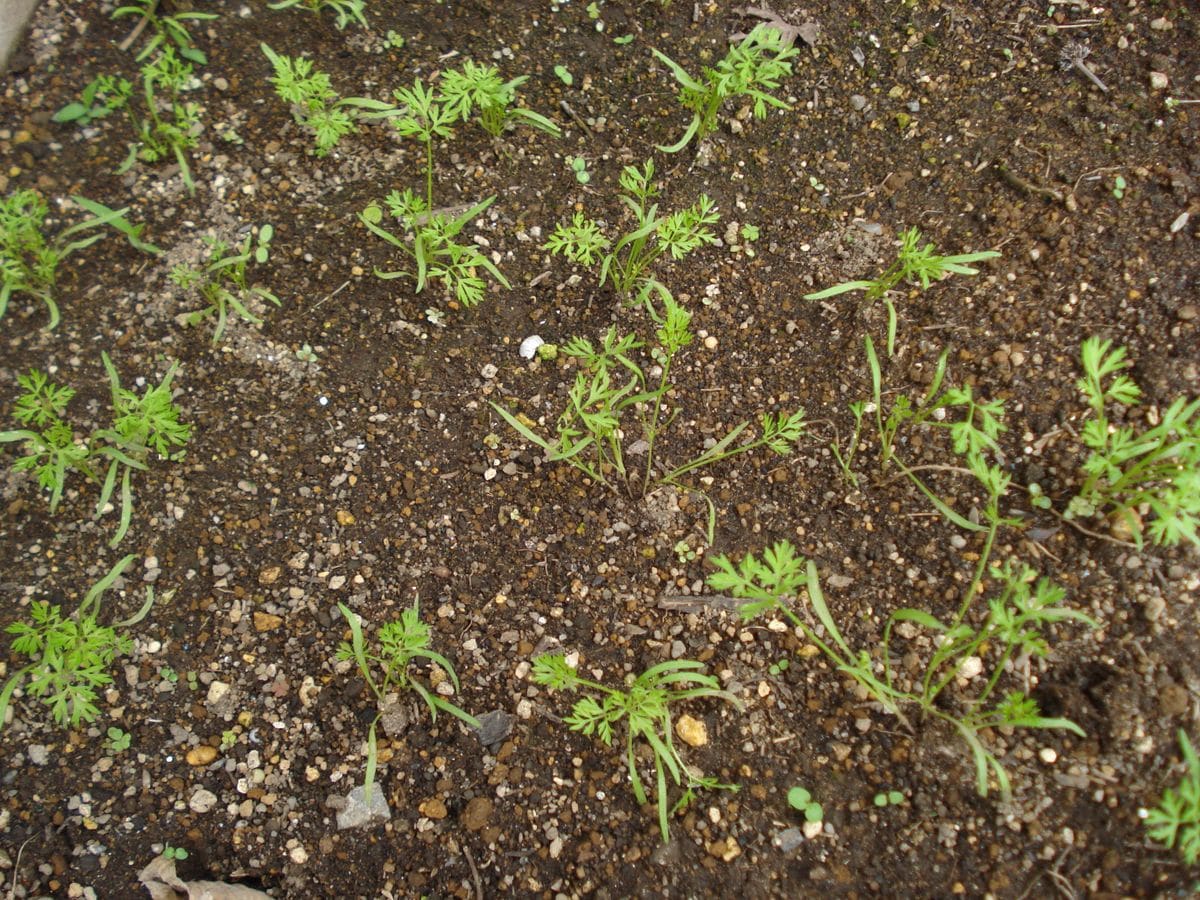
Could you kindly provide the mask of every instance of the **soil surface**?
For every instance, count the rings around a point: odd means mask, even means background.
[[[0,427],[11,428],[17,376],[38,367],[77,389],[70,416],[96,426],[107,410],[106,350],[128,385],[154,382],[177,360],[176,400],[194,431],[184,458],[137,473],[130,535],[113,551],[116,512],[93,520],[97,486],[73,480],[56,515],[5,444],[0,519],[1,627],[24,618],[33,599],[71,608],[124,553],[138,560],[104,602],[106,622],[137,612],[146,582],[174,595],[137,624],[92,726],[63,732],[36,699],[18,693],[1,738],[0,871],[14,897],[138,897],[137,873],[167,845],[187,849],[181,877],[245,882],[277,897],[692,896],[1185,896],[1196,880],[1173,852],[1149,843],[1138,815],[1181,777],[1177,730],[1195,731],[1199,697],[1196,548],[1134,550],[1094,520],[1084,534],[1012,489],[1004,501],[1028,526],[1001,530],[993,559],[1021,560],[1061,585],[1100,628],[1066,624],[1049,630],[1050,656],[1004,675],[1006,690],[1028,686],[1046,714],[1072,718],[1087,734],[1022,730],[984,735],[1012,777],[1013,797],[978,796],[967,747],[935,719],[901,722],[878,707],[782,621],[746,621],[705,586],[709,554],[741,555],[786,538],[817,564],[831,610],[851,646],[878,650],[888,613],[904,605],[952,616],[981,551],[981,535],[951,525],[907,480],[879,470],[878,440],[866,429],[849,483],[829,447],[854,431],[848,404],[871,395],[862,337],[884,344],[885,309],[851,294],[816,303],[803,294],[883,271],[903,230],[917,226],[944,254],[999,249],[978,274],[897,293],[897,354],[883,363],[886,391],[920,396],[942,350],[950,349],[948,381],[1007,404],[1002,457],[1016,484],[1040,483],[1060,513],[1080,483],[1078,344],[1092,334],[1126,345],[1146,401],[1127,415],[1140,428],[1176,397],[1200,395],[1196,240],[1200,226],[1200,106],[1200,71],[1200,17],[1187,0],[1115,3],[778,1],[775,12],[806,31],[778,95],[792,105],[758,120],[733,100],[708,140],[666,156],[689,121],[655,47],[695,74],[756,22],[730,3],[640,2],[535,0],[367,3],[371,30],[259,2],[204,2],[221,18],[192,27],[209,60],[189,98],[204,110],[189,197],[175,167],[140,164],[117,176],[132,132],[120,114],[80,127],[50,120],[99,72],[136,73],[129,19],[110,21],[111,3],[44,0],[0,99],[0,192],[33,186],[50,200],[52,232],[80,219],[72,193],[129,210],[166,255],[151,259],[114,236],[69,257],[58,274],[62,324],[48,332],[42,304],[17,295],[0,325]],[[754,452],[686,477],[716,506],[714,544],[705,541],[707,506],[694,490],[613,491],[544,456],[493,413],[490,400],[553,426],[577,370],[568,359],[525,361],[516,348],[531,333],[555,343],[617,327],[650,339],[654,323],[541,244],[575,210],[627,229],[616,183],[622,167],[654,156],[664,212],[710,195],[720,209],[719,242],[654,272],[693,313],[697,338],[672,368],[674,420],[654,453],[663,465],[680,463],[740,422],[803,405],[810,425],[790,457]],[[435,145],[435,193],[444,207],[497,198],[465,231],[512,282],[469,309],[372,272],[402,264],[356,217],[369,202],[422,182],[423,149],[385,124],[364,125],[323,160],[270,87],[261,44],[315,60],[341,95],[378,97],[468,58],[528,77],[520,102],[561,125],[562,139],[521,127],[495,139],[471,125]],[[708,730],[687,761],[739,790],[700,792],[661,843],[654,809],[633,799],[621,750],[566,728],[571,699],[532,684],[530,661],[547,650],[580,654],[580,669],[612,683],[668,658],[700,659],[746,707],[698,700],[682,708]],[[453,701],[503,726],[485,737],[406,696],[408,725],[380,734],[377,783],[390,819],[342,831],[336,818],[363,777],[375,696],[336,648],[349,635],[338,602],[360,613],[369,636],[418,599],[435,648],[452,662],[462,683]],[[266,222],[275,226],[272,259],[251,274],[283,302],[258,308],[261,326],[235,318],[214,346],[211,324],[181,324],[199,301],[167,280],[172,266]],[[945,435],[916,431],[901,447],[908,465],[956,464]],[[929,481],[964,516],[983,500],[974,481],[931,469]],[[805,786],[826,811],[819,834],[784,799],[792,786]],[[1107,92],[1059,59],[1074,40]],[[127,750],[107,746],[110,726],[130,732]],[[904,803],[877,809],[873,796],[893,789]],[[584,157],[591,181],[575,180],[569,158]]]

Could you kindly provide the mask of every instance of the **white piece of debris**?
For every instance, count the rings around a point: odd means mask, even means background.
[[[1171,233],[1177,233],[1186,226],[1190,216],[1189,212],[1185,211],[1178,216],[1171,224],[1169,229]]]
[[[545,343],[543,339],[537,335],[530,335],[523,340],[519,347],[519,355],[524,359],[530,360],[534,358],[539,347]]]
[[[152,900],[264,900],[270,900],[270,895],[258,890],[240,885],[206,881],[185,882],[176,875],[175,861],[161,857],[156,858],[139,873],[139,881],[148,891]]]

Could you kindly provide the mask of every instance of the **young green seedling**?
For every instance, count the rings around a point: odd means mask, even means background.
[[[341,138],[356,131],[354,106],[348,108],[331,87],[329,74],[315,70],[311,60],[276,54],[267,44],[261,43],[260,49],[272,64],[275,74],[269,79],[281,99],[290,104],[294,121],[313,132],[315,143],[314,155],[318,157],[325,157]]]
[[[131,123],[136,140],[130,145],[126,158],[116,170],[119,175],[125,173],[138,161],[156,163],[173,156],[180,168],[181,179],[190,196],[196,193],[189,163],[188,151],[196,146],[200,129],[200,105],[182,100],[182,93],[193,85],[193,66],[179,58],[173,46],[165,45],[156,56],[141,69],[144,116],[139,115],[131,102],[124,105]]]
[[[425,147],[425,196],[421,199],[408,187],[402,192],[393,191],[383,200],[387,210],[405,229],[399,236],[381,226],[384,212],[379,203],[372,203],[359,214],[360,221],[373,233],[412,258],[416,271],[374,271],[377,277],[389,279],[405,276],[415,279],[417,293],[423,291],[429,281],[439,281],[464,307],[472,306],[482,301],[486,284],[478,271],[483,270],[507,289],[512,286],[491,261],[472,243],[461,242],[457,237],[465,225],[489,207],[496,197],[488,197],[455,217],[451,210],[433,208],[433,140],[452,137],[454,124],[459,121],[462,105],[444,100],[418,78],[412,88],[400,88],[393,91],[399,106],[355,98],[348,101],[368,110],[362,116],[389,118],[400,135],[418,139]]]
[[[132,736],[127,732],[116,726],[112,726],[107,729],[106,733],[107,739],[106,744],[109,751],[114,754],[122,752],[128,749],[131,745]]]
[[[207,57],[196,46],[184,23],[214,20],[220,17],[214,13],[184,10],[168,15],[162,14],[160,0],[132,0],[128,4],[119,7],[112,12],[111,19],[116,19],[128,16],[137,16],[139,21],[129,39],[121,45],[121,49],[125,49],[135,35],[149,27],[150,38],[136,58],[139,63],[161,48],[177,51],[182,58],[199,65],[207,65]]]
[[[982,735],[991,728],[1019,728],[1063,729],[1083,737],[1083,731],[1069,719],[1041,716],[1035,701],[1017,689],[999,698],[996,690],[1011,661],[1023,656],[1045,657],[1050,647],[1040,631],[1047,626],[1071,620],[1097,627],[1094,621],[1081,612],[1062,606],[1064,592],[1043,577],[1034,584],[1034,570],[1009,563],[988,568],[991,543],[987,544],[955,618],[946,624],[924,610],[900,608],[888,616],[878,654],[863,650],[855,653],[839,630],[826,603],[814,562],[799,557],[790,543],[782,541],[765,550],[760,560],[748,553],[737,566],[724,555],[712,560],[718,570],[707,579],[710,587],[751,601],[739,609],[745,621],[774,612],[782,615],[843,672],[856,680],[884,709],[910,728],[904,709],[910,705],[953,726],[969,748],[976,770],[976,790],[985,797],[993,774],[1003,796],[1011,795],[1010,781],[998,758],[985,747]],[[937,640],[923,676],[906,685],[891,668],[893,629],[913,634],[924,628]],[[986,572],[1002,586],[999,594],[988,601],[988,612],[983,621],[973,625],[968,615],[981,592]],[[983,685],[953,706],[939,702],[940,695],[956,681],[968,685],[978,677]],[[809,618],[794,611],[784,598],[800,598],[802,588],[821,628],[820,633]],[[984,678],[986,654],[994,659],[991,674]],[[877,658],[883,662],[882,678],[878,675]]]
[[[424,701],[434,722],[439,711],[449,713],[477,730],[480,726],[479,720],[442,696],[434,689],[428,688],[409,671],[410,664],[422,660],[437,665],[446,673],[456,692],[460,690],[459,680],[449,660],[431,649],[431,635],[429,627],[420,620],[419,603],[414,601],[413,607],[402,611],[400,619],[388,622],[379,629],[377,638],[379,650],[376,654],[368,651],[359,617],[340,602],[337,608],[350,626],[352,641],[339,643],[337,659],[354,661],[381,708],[392,690],[412,690]],[[372,721],[368,731],[368,752],[363,795],[369,804],[378,758],[376,730],[383,713],[381,709]],[[376,666],[382,671],[382,679],[377,681],[372,672]]]
[[[365,0],[278,0],[278,2],[269,3],[268,7],[274,10],[291,8],[295,7],[318,14],[327,9],[332,10],[335,15],[335,24],[338,30],[342,30],[352,22],[356,22],[366,29],[371,28],[365,17]]]
[[[49,313],[50,320],[46,327],[50,331],[59,323],[60,313],[53,295],[59,264],[69,255],[102,239],[106,234],[98,229],[108,226],[121,233],[134,248],[157,256],[162,250],[140,239],[144,225],[133,226],[125,217],[127,209],[116,210],[79,196],[72,196],[72,201],[91,214],[90,218],[64,229],[48,241],[41,231],[49,212],[45,200],[34,190],[15,191],[0,202],[0,319],[5,315],[11,295],[25,293],[42,301]]]
[[[67,104],[52,117],[57,123],[75,122],[84,128],[99,119],[104,118],[127,104],[132,95],[133,87],[127,79],[117,76],[102,74],[93,79],[82,91],[79,100]]]
[[[1118,427],[1109,421],[1108,405],[1134,406],[1142,392],[1123,370],[1129,366],[1124,347],[1113,348],[1112,341],[1092,336],[1081,345],[1081,361],[1084,374],[1077,384],[1088,400],[1092,414],[1082,429],[1081,439],[1090,452],[1082,468],[1087,479],[1066,510],[1067,518],[1090,517],[1111,509],[1109,515],[1141,547],[1147,529],[1154,544],[1174,545],[1185,539],[1200,545],[1200,399],[1188,402],[1178,397],[1167,410],[1160,412],[1156,425],[1138,434],[1131,426]],[[1139,508],[1146,507],[1154,514],[1148,526],[1144,526]]]
[[[932,282],[940,280],[951,273],[969,275],[978,274],[978,270],[966,264],[999,257],[998,251],[985,251],[949,256],[934,255],[935,246],[931,243],[920,244],[922,237],[919,229],[911,228],[901,234],[896,260],[875,280],[845,282],[823,290],[805,295],[805,299],[820,300],[852,291],[863,290],[868,301],[882,299],[888,311],[887,345],[889,357],[895,355],[895,342],[898,324],[898,313],[888,292],[900,284],[918,282],[923,290],[928,288]]]
[[[1149,810],[1140,810],[1139,814],[1144,820],[1149,837],[1169,848],[1176,848],[1186,864],[1191,866],[1200,861],[1200,760],[1185,731],[1180,728],[1178,735],[1186,769],[1183,777],[1176,788],[1167,788],[1158,806]]]
[[[823,808],[811,795],[807,789],[798,786],[790,789],[787,795],[788,804],[793,809],[803,814],[806,822],[813,823],[822,822],[824,813]]]
[[[37,698],[48,707],[55,722],[65,729],[92,722],[99,716],[98,691],[113,681],[107,669],[115,657],[132,652],[132,640],[116,631],[141,622],[155,602],[153,587],[147,586],[145,602],[136,614],[112,625],[99,625],[100,599],[136,557],[128,555],[113,566],[107,574],[90,589],[74,615],[64,618],[60,606],[36,600],[29,607],[30,622],[13,622],[5,631],[15,636],[12,646],[13,651],[31,660],[11,676],[0,690],[0,731],[4,726],[9,704],[16,689],[24,682],[28,696]]]
[[[647,804],[647,797],[636,761],[637,741],[644,740],[653,753],[660,833],[664,843],[669,841],[669,818],[690,803],[697,788],[737,790],[737,785],[722,784],[714,778],[701,776],[682,759],[674,742],[670,706],[689,699],[715,697],[725,700],[741,711],[742,705],[734,695],[721,689],[718,679],[705,673],[703,664],[689,660],[672,660],[650,667],[622,690],[580,676],[561,654],[547,654],[535,659],[531,678],[534,682],[549,687],[551,691],[584,691],[585,695],[574,703],[571,714],[563,719],[571,730],[598,737],[607,746],[611,746],[615,727],[625,720],[624,758],[635,797],[639,804]],[[668,805],[668,776],[675,785],[684,788],[683,794],[673,806]]]
[[[650,353],[659,370],[657,386],[648,385],[645,371],[632,354],[645,346],[632,336],[619,336],[615,326],[609,329],[598,348],[590,341],[577,337],[557,349],[559,354],[579,360],[581,368],[568,394],[567,405],[558,419],[554,439],[543,438],[521,419],[497,403],[490,404],[514,430],[544,450],[549,460],[567,462],[593,481],[617,489],[611,478],[624,483],[631,495],[645,496],[652,484],[667,484],[700,494],[708,505],[708,541],[713,542],[716,512],[714,504],[705,493],[680,481],[689,472],[762,448],[787,456],[805,428],[802,408],[791,414],[763,414],[760,436],[739,446],[734,443],[750,425],[742,421],[711,447],[688,462],[665,471],[654,472],[654,449],[661,430],[671,423],[679,410],[669,410],[663,420],[665,398],[671,389],[670,372],[673,360],[694,339],[690,328],[691,314],[665,293],[665,313],[656,334],[658,344]],[[646,460],[637,490],[626,462],[622,439],[627,432],[623,422],[634,415],[640,422]]]
[[[524,124],[556,137],[561,137],[561,130],[549,119],[531,110],[515,105],[516,89],[527,81],[529,76],[519,76],[504,83],[495,67],[478,65],[467,59],[459,69],[448,69],[441,75],[440,92],[442,101],[459,121],[467,121],[477,111],[481,127],[494,137],[499,137],[509,126]]]
[[[659,218],[657,203],[650,202],[660,193],[653,181],[654,167],[652,160],[647,160],[642,169],[632,166],[625,167],[618,181],[625,192],[618,198],[634,216],[634,227],[612,244],[603,234],[598,223],[577,211],[570,224],[559,223],[544,246],[553,253],[565,256],[573,262],[585,265],[600,264],[600,285],[610,280],[615,290],[628,301],[643,304],[655,318],[654,301],[665,297],[669,293],[662,283],[648,273],[651,264],[665,254],[676,260],[681,260],[703,245],[715,243],[717,236],[709,229],[720,219],[715,206],[705,194],[690,207]]]
[[[729,53],[712,68],[704,68],[700,79],[695,79],[684,69],[657,49],[652,49],[653,55],[668,67],[679,85],[679,102],[694,115],[682,138],[675,145],[658,147],[662,152],[673,153],[681,151],[695,138],[701,139],[717,129],[717,117],[723,103],[730,98],[744,96],[752,99],[755,118],[765,119],[768,105],[779,109],[791,109],[790,105],[766,92],[778,88],[780,80],[793,72],[789,60],[799,54],[795,48],[785,46],[780,31],[760,23],[742,41],[730,48]]]
[[[176,265],[168,275],[169,279],[183,290],[196,290],[205,302],[205,306],[188,314],[185,321],[188,326],[194,326],[205,320],[215,316],[216,322],[212,340],[214,345],[220,342],[226,327],[229,310],[255,325],[263,321],[246,306],[255,297],[279,306],[281,302],[277,296],[264,287],[249,284],[246,269],[252,259],[258,266],[268,262],[274,226],[265,223],[254,233],[247,234],[237,246],[231,246],[225,241],[214,238],[204,238],[209,247],[208,259],[200,269],[194,269],[183,264]]]
[[[44,373],[35,370],[17,379],[24,392],[14,408],[14,417],[28,428],[0,433],[0,443],[23,442],[27,454],[15,462],[14,470],[35,470],[41,488],[51,491],[50,510],[54,513],[64,490],[68,471],[78,471],[90,481],[102,483],[96,510],[97,519],[103,514],[120,478],[121,513],[119,527],[109,545],[114,547],[123,539],[132,518],[131,471],[147,469],[152,450],[162,458],[179,459],[183,452],[172,452],[172,447],[182,447],[190,436],[190,427],[177,422],[180,413],[171,398],[171,382],[178,365],[173,364],[158,386],[148,387],[143,397],[121,388],[118,375],[106,353],[101,356],[110,381],[113,420],[111,427],[94,431],[85,443],[77,439],[71,426],[63,417],[75,391],[49,383]],[[108,468],[102,480],[98,466]]]

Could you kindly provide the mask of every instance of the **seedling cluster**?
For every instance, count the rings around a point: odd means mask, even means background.
[[[868,335],[869,397],[849,404],[855,425],[849,443],[831,446],[847,481],[859,488],[865,475],[859,450],[875,445],[876,472],[905,478],[949,524],[980,537],[972,571],[946,613],[910,606],[885,612],[878,635],[852,644],[826,601],[817,564],[780,539],[758,552],[709,557],[708,586],[740,599],[743,620],[780,619],[910,732],[931,719],[953,728],[973,761],[976,792],[1012,794],[1006,762],[993,748],[993,733],[1042,728],[1083,736],[1078,723],[1043,713],[1017,673],[1017,662],[1045,658],[1063,625],[1098,627],[1091,617],[1068,605],[1066,592],[1019,558],[998,558],[1001,532],[1022,528],[1023,516],[1011,511],[1013,479],[1000,454],[1006,405],[977,384],[948,385],[949,350],[941,354],[924,395],[913,398],[884,386],[884,365]],[[590,483],[640,499],[661,485],[699,495],[707,504],[706,542],[715,542],[718,510],[692,474],[759,451],[788,457],[805,434],[804,409],[769,410],[734,425],[682,463],[661,461],[662,436],[684,410],[671,379],[694,340],[693,314],[670,289],[673,266],[717,244],[718,207],[703,192],[688,206],[661,214],[654,159],[621,169],[615,201],[627,227],[581,208],[555,226],[540,250],[597,271],[596,287],[619,299],[618,322],[597,335],[543,345],[530,354],[530,371],[573,372],[550,423],[491,401],[495,413],[551,462],[566,462]],[[438,207],[436,157],[462,126],[477,124],[499,148],[519,125],[555,140],[563,135],[555,121],[520,104],[517,91],[530,81],[468,59],[393,90],[389,100],[340,96],[313,61],[261,45],[271,84],[321,161],[366,123],[384,123],[420,151],[419,180],[361,208],[356,221],[398,254],[400,268],[374,270],[379,279],[409,278],[416,294],[435,284],[460,308],[474,307],[498,287],[512,288],[495,255],[464,233],[496,203],[496,196]],[[1090,408],[1081,433],[1083,483],[1061,514],[1038,485],[1026,486],[1031,507],[1074,521],[1105,516],[1137,544],[1200,543],[1200,400],[1177,399],[1145,429],[1122,424],[1141,397],[1122,347],[1091,337],[1082,344],[1079,386]],[[111,398],[111,421],[98,428],[67,416],[75,392],[36,368],[17,378],[16,430],[0,432],[0,442],[22,448],[12,468],[33,473],[56,512],[74,472],[98,487],[96,517],[120,502],[114,548],[132,527],[132,473],[149,469],[151,459],[179,460],[192,433],[173,397],[177,363],[141,393],[123,388],[113,360],[101,352]],[[584,675],[562,654],[541,654],[532,661],[531,681],[549,691],[579,694],[562,724],[610,748],[616,739],[633,794],[640,805],[654,800],[661,839],[669,841],[671,819],[703,790],[738,790],[690,766],[675,739],[702,746],[694,730],[682,737],[680,706],[717,698],[740,712],[743,703],[697,660],[673,659],[655,664],[617,686]],[[175,161],[188,194],[197,193],[190,163],[203,123],[195,67],[208,63],[188,27],[217,17],[209,12],[164,12],[153,0],[138,0],[113,12],[146,33],[137,75],[97,74],[54,120],[103,130],[123,108],[133,134],[121,173],[140,162]],[[130,554],[98,581],[72,615],[47,601],[33,601],[26,620],[8,626],[14,652],[29,661],[0,688],[0,725],[18,689],[47,706],[56,724],[71,729],[98,719],[98,691],[113,681],[108,669],[134,646],[124,631],[150,612],[153,590],[135,617],[108,625],[99,622],[100,599],[135,558]],[[367,730],[364,794],[369,798],[379,764],[378,725],[398,695],[419,697],[434,724],[440,711],[477,730],[481,721],[453,700],[464,693],[452,661],[438,651],[416,603],[377,629],[372,643],[360,615],[338,602],[349,633],[335,657],[357,669],[377,708]],[[49,207],[37,192],[20,189],[0,203],[0,317],[19,293],[44,303],[53,329],[61,317],[54,293],[60,262],[115,230],[140,252],[159,254],[122,210],[74,196],[90,218],[46,236]],[[651,53],[673,76],[689,122],[680,140],[657,150],[674,155],[715,133],[725,101],[745,97],[757,119],[792,106],[777,95],[798,54],[778,30],[761,24],[698,77],[656,49]],[[283,302],[251,277],[270,261],[275,228],[267,222],[230,240],[209,237],[203,260],[171,268],[170,282],[201,300],[182,317],[192,327],[211,320],[215,345],[237,319],[261,324],[256,306]],[[886,362],[897,356],[897,287],[926,291],[948,275],[977,275],[973,264],[1000,256],[992,250],[940,256],[915,227],[900,231],[896,257],[875,279],[844,282],[806,296],[816,301],[859,290],[887,308]],[[1190,864],[1200,856],[1200,765],[1185,733],[1179,733],[1188,775],[1144,816],[1152,838],[1179,849]],[[369,26],[364,0],[279,0],[269,8],[333,13],[335,27]],[[969,513],[927,473],[933,467],[965,481],[982,500]],[[810,824],[821,824],[826,812],[807,787],[795,786],[786,802]],[[905,456],[918,437],[950,454],[953,466],[919,466]],[[582,186],[593,182],[584,155],[568,155],[566,174]],[[113,725],[105,732],[110,753],[128,750],[132,735]],[[680,566],[696,563],[700,550],[684,539],[671,548]],[[904,804],[904,793],[889,789],[872,799],[879,808]],[[222,750],[233,750],[242,733],[231,728],[220,737]],[[747,244],[760,240],[760,227],[747,223],[738,232]],[[551,71],[568,88],[576,81],[560,63]],[[306,342],[295,357],[314,364],[317,354]],[[1104,87],[1077,56],[1067,63]],[[174,686],[179,674],[163,664],[158,677]],[[783,658],[767,671],[780,676],[796,661]],[[428,320],[445,327],[445,312],[430,306]],[[187,852],[167,846],[162,855],[183,860]],[[388,47],[403,48],[404,38],[389,32]],[[828,194],[827,185],[811,175],[811,189]],[[1128,186],[1119,178],[1112,189],[1119,200]]]

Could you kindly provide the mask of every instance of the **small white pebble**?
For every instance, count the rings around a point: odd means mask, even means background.
[[[718,346],[718,339],[714,336],[710,335],[704,339],[704,345],[706,349],[713,350]]]
[[[523,340],[518,351],[520,356],[525,359],[533,359],[536,354],[539,347],[544,344],[544,340],[538,335],[530,335]]]
[[[1042,762],[1048,765],[1051,765],[1055,763],[1057,759],[1057,753],[1053,748],[1045,747],[1039,751],[1038,755]]]

